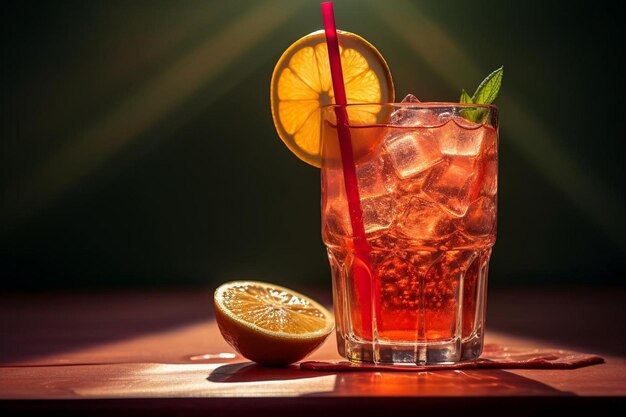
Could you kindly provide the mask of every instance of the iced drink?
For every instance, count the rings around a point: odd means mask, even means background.
[[[497,108],[491,106],[479,106],[448,103],[419,103],[410,98],[403,103],[378,105],[343,105],[348,117],[366,242],[359,242],[352,232],[342,165],[337,146],[337,106],[325,106],[322,116],[322,227],[333,278],[334,303],[339,352],[349,360],[395,364],[449,363],[477,358],[482,351],[488,266],[496,231],[498,130]],[[368,248],[366,256],[360,256],[355,248],[359,246]]]

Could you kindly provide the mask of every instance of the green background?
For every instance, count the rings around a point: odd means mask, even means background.
[[[0,273],[5,290],[153,287],[212,287],[226,280],[253,278],[289,285],[330,285],[329,271],[320,234],[319,171],[297,160],[278,139],[272,123],[269,104],[269,83],[274,64],[291,42],[321,27],[319,1],[276,0],[272,1],[189,1],[11,2],[2,12],[2,76]],[[337,27],[360,34],[381,50],[393,73],[398,99],[411,92],[424,101],[456,101],[462,88],[473,90],[492,69],[505,65],[503,88],[497,102],[501,116],[498,238],[491,261],[490,286],[576,283],[621,285],[626,263],[623,121],[624,107],[623,47],[617,10],[596,2],[583,7],[563,2],[443,1],[345,1],[335,1]]]

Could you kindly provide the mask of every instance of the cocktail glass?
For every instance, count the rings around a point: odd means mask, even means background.
[[[339,353],[351,361],[411,365],[451,363],[479,358],[483,348],[488,267],[496,232],[498,130],[497,107],[451,103],[422,103],[409,100],[402,103],[332,105],[324,107],[322,114],[322,233],[332,272],[337,341]],[[341,113],[346,114],[349,133],[356,172],[359,205],[348,204],[346,176],[343,171],[337,121]],[[366,238],[352,230],[351,217],[362,220]]]

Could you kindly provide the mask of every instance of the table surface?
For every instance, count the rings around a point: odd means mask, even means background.
[[[105,414],[114,410],[149,411],[149,415],[160,415],[157,411],[185,409],[190,414],[213,410],[228,410],[229,414],[246,413],[250,407],[270,411],[293,403],[302,409],[300,415],[331,409],[373,409],[378,406],[402,408],[467,407],[476,399],[497,404],[508,401],[520,412],[531,409],[528,398],[561,406],[598,408],[601,404],[613,406],[626,396],[626,361],[624,331],[624,289],[586,290],[575,292],[517,290],[490,292],[487,342],[514,347],[561,348],[603,355],[607,363],[571,370],[471,370],[415,372],[348,372],[324,373],[300,370],[296,365],[285,368],[264,368],[237,356],[221,337],[212,316],[211,291],[66,294],[13,294],[0,296],[0,406],[18,411],[41,407],[48,410],[81,412],[96,408]],[[334,337],[330,337],[308,360],[338,360]],[[594,312],[580,313],[583,299]],[[322,292],[317,298],[328,299]]]

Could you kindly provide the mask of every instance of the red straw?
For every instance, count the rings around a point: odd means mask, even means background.
[[[337,127],[343,170],[344,180],[348,203],[349,215],[354,237],[356,259],[353,265],[353,276],[359,297],[363,336],[372,337],[372,299],[371,295],[374,285],[374,276],[370,258],[370,249],[366,240],[355,166],[347,111],[344,107],[347,103],[338,43],[338,38],[336,29],[332,2],[325,2],[321,4],[327,46],[331,70],[335,101],[341,107],[336,107]]]

